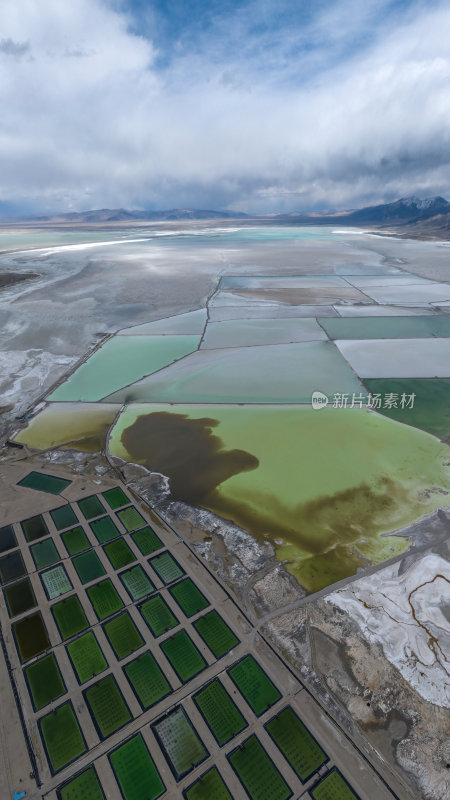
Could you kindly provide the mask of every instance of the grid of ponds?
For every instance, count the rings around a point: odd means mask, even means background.
[[[209,666],[204,654],[209,650],[212,664],[241,644],[236,632],[210,604],[210,600],[172,554],[118,486],[47,512],[51,528],[42,513],[19,523],[31,555],[47,598],[47,610],[37,608],[36,594],[27,573],[13,525],[0,528],[0,575],[15,644],[51,774],[59,773],[85,753],[87,746],[79,714],[81,700],[73,700],[60,657],[67,657],[100,741],[124,728],[124,736],[139,707],[142,714],[155,707],[156,722],[148,722],[162,752],[159,756],[147,747],[145,727],[107,754],[124,800],[146,800],[167,793],[157,765],[164,757],[177,783],[210,756],[208,741],[224,749],[229,771],[222,775],[223,767],[212,766],[180,791],[186,800],[233,800],[228,784],[232,769],[252,800],[284,800],[292,795],[279,763],[285,759],[302,783],[311,780],[313,800],[358,800],[341,774],[334,768],[318,781],[314,777],[329,758],[290,705],[283,707],[263,724],[279,754],[277,765],[260,740],[257,730],[245,738],[248,725],[280,700],[281,693],[254,656],[247,654],[211,678],[187,697],[204,722],[202,732],[184,704],[170,705],[170,695],[181,684],[187,684]],[[57,788],[57,800],[105,800],[96,761]],[[47,627],[48,614],[54,619],[61,641],[54,651]],[[56,599],[74,588],[64,563],[73,565],[79,584],[71,595]],[[150,639],[140,632],[135,620],[139,614],[152,634]],[[60,560],[58,537],[67,552],[66,561]],[[133,653],[161,636],[161,640],[139,654]],[[164,700],[167,708],[163,716],[157,706]],[[100,544],[92,546],[92,533]],[[93,611],[98,621],[92,626]],[[167,661],[173,670],[167,674]]]

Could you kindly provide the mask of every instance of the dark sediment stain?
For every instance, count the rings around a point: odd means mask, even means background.
[[[150,469],[166,475],[169,479],[172,493],[176,498],[191,504],[205,504],[206,499],[214,494],[217,487],[229,478],[241,472],[256,469],[259,464],[259,459],[242,449],[225,450],[223,442],[212,430],[219,424],[218,420],[210,418],[191,419],[186,415],[167,412],[155,412],[151,414],[139,416],[133,425],[123,431],[121,441],[133,460],[145,465]]]
[[[169,477],[172,496],[189,504],[203,507],[249,531],[259,541],[281,541],[294,546],[296,562],[292,570],[307,591],[315,591],[356,572],[356,568],[370,565],[368,556],[386,520],[392,520],[394,529],[397,510],[407,501],[407,493],[400,483],[384,477],[374,486],[362,483],[358,486],[291,507],[286,506],[274,495],[270,499],[270,518],[265,510],[268,506],[266,494],[253,492],[246,502],[223,496],[219,488],[227,479],[244,471],[256,469],[260,463],[255,456],[243,450],[225,450],[223,440],[212,431],[220,423],[213,418],[191,419],[186,415],[168,412],[154,412],[137,418],[131,426],[123,431],[121,440],[132,460]]]

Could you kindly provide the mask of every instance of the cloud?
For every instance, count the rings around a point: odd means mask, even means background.
[[[117,206],[155,208],[180,206],[225,207],[254,211],[322,207],[348,207],[409,194],[450,194],[450,53],[450,11],[448,4],[378,0],[320,0],[312,6],[286,0],[223,4],[212,3],[207,18],[180,16],[176,26],[163,16],[159,3],[146,4],[147,14],[140,16],[134,3],[72,0],[4,0],[5,37],[0,44],[0,202],[37,212]]]
[[[0,39],[0,54],[10,56],[20,57],[26,54],[29,50],[29,42],[15,42],[10,38],[5,39]]]

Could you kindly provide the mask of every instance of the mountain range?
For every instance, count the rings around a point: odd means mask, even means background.
[[[241,212],[191,209],[175,209],[159,211],[150,211],[119,209],[103,209],[66,213],[44,217],[17,219],[11,222],[18,224],[59,225],[99,224],[161,222],[215,220],[225,220],[258,221],[264,224],[289,224],[330,225],[343,224],[356,227],[374,227],[382,231],[395,230],[408,236],[435,236],[450,237],[450,203],[441,196],[422,199],[414,196],[399,199],[390,203],[343,211],[327,212],[306,212],[294,211],[289,213],[262,215],[249,215]]]

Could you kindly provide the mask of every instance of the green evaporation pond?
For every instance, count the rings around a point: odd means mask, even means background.
[[[101,347],[62,384],[47,398],[52,401],[97,401],[113,392],[162,368],[196,350],[201,336],[115,336]]]
[[[72,559],[73,564],[80,580],[83,585],[107,573],[97,554],[93,549],[89,551],[81,554]]]
[[[51,600],[69,591],[73,588],[64,567],[61,564],[40,574],[40,576],[48,597]]]
[[[71,703],[66,702],[39,721],[42,736],[51,768],[53,773],[60,771],[63,767],[75,760],[87,750],[80,727]]]
[[[239,644],[239,640],[222,618],[217,611],[213,610],[193,623],[195,628],[199,634],[204,640],[216,658],[220,658],[226,653]]]
[[[84,683],[107,669],[108,665],[93,632],[89,631],[65,646],[74,667],[79,682]]]
[[[145,643],[128,612],[124,612],[103,625],[105,632],[118,659],[122,659],[141,647]]]
[[[148,526],[147,526],[131,534],[131,537],[136,544],[143,555],[147,555],[162,548],[163,544],[155,532]]]
[[[439,337],[440,338],[450,337],[450,316],[445,315],[413,316],[362,317],[350,318],[318,318],[319,322],[331,339],[353,339],[357,340],[366,339],[395,339]]]
[[[104,795],[94,767],[90,767],[79,775],[71,780],[58,790],[58,800],[104,800]]]
[[[105,514],[105,509],[99,498],[95,495],[93,495],[82,499],[78,501],[78,505],[85,519],[89,520],[100,515]]]
[[[23,521],[21,524],[27,541],[30,542],[45,536],[49,536],[49,530],[41,514],[35,516]]]
[[[303,783],[327,761],[328,757],[295,713],[291,707],[287,707],[264,726],[288,762]]]
[[[131,714],[118,687],[116,682],[112,675],[108,675],[84,691],[84,695],[91,712],[100,736],[103,739],[111,735],[131,720]]]
[[[182,630],[165,640],[161,645],[161,648],[176,672],[182,682],[185,683],[199,673],[207,666],[206,662],[201,654],[186,632]]]
[[[175,775],[178,780],[193,769],[207,757],[208,753],[183,709],[179,707],[152,726],[154,731]]]
[[[194,700],[212,732],[219,745],[222,746],[229,741],[247,726],[247,722],[218,679],[216,679],[194,695]]]
[[[41,569],[54,564],[60,560],[60,557],[53,540],[50,537],[44,540],[35,544],[30,547],[33,559],[37,569]]]
[[[119,539],[109,544],[105,545],[103,549],[110,561],[114,569],[118,569],[127,565],[136,560],[136,558],[127,543],[123,539]]]
[[[37,711],[58,698],[66,692],[66,687],[62,678],[55,656],[52,653],[26,667],[24,671],[31,696],[34,709]]]
[[[151,593],[155,590],[155,587],[140,565],[136,565],[128,570],[121,572],[119,576],[127,591],[133,601],[137,601]]]
[[[150,652],[146,652],[134,660],[130,662],[124,667],[124,671],[134,691],[143,710],[148,709],[164,697],[171,693],[172,689],[154,657]]]
[[[159,594],[150,598],[139,606],[140,611],[151,631],[153,636],[157,637],[176,626],[179,622],[163,598]]]
[[[358,795],[355,794],[339,772],[334,769],[310,791],[311,797],[315,800],[359,800]]]
[[[50,511],[50,515],[57,530],[59,531],[69,527],[78,523],[78,519],[73,509],[69,503],[54,510]]]
[[[229,792],[221,776],[216,767],[213,767],[186,790],[185,793],[186,800],[233,800],[232,796]]]
[[[50,647],[50,642],[46,628],[40,613],[37,612],[13,624],[13,630],[17,645],[21,661],[23,662],[40,654]]]
[[[9,615],[13,617],[23,613],[35,607],[37,604],[31,582],[28,577],[18,582],[10,585],[4,589],[4,593]]]
[[[89,623],[79,599],[76,595],[73,595],[51,606],[51,609],[62,639],[67,639],[79,633],[89,627]]]
[[[192,580],[191,578],[186,578],[170,588],[169,591],[187,617],[190,617],[202,610],[210,604]]]
[[[7,525],[0,528],[0,553],[4,552],[17,546],[17,540],[15,535],[14,530],[12,525]]]
[[[71,484],[71,481],[46,474],[33,471],[23,478],[17,485],[53,494],[60,494],[65,488]]]
[[[159,775],[142,736],[138,734],[126,742],[110,754],[109,758],[125,800],[155,800],[165,791],[165,787]]]
[[[103,498],[105,499],[108,504],[110,508],[114,509],[114,510],[128,504],[129,503],[129,499],[125,492],[119,487],[115,487],[102,493]]]
[[[254,734],[227,757],[237,774],[249,796],[254,800],[286,800],[292,795],[292,791],[260,743],[256,736]]]
[[[97,615],[100,620],[104,619],[122,608],[124,604],[110,579],[106,579],[88,588],[87,593],[91,601]]]
[[[108,515],[90,523],[90,526],[99,543],[103,543],[116,538],[121,535],[120,532],[113,521]]]
[[[165,552],[149,560],[149,563],[158,575],[165,584],[171,583],[184,575],[184,571],[169,552],[165,550]]]
[[[420,378],[413,378],[395,379],[368,379],[364,381],[369,392],[374,395],[380,394],[382,398],[382,407],[377,409],[380,414],[406,424],[425,431],[443,440],[450,436],[450,379]],[[387,395],[396,395],[395,404],[390,408],[383,408],[384,402]],[[408,398],[414,395],[412,409],[408,404],[408,399],[403,409],[400,402],[403,394]]]
[[[2,584],[10,582],[27,574],[23,559],[19,550],[3,556],[0,559],[0,580]]]
[[[259,716],[281,698],[281,694],[257,662],[252,655],[247,655],[228,670],[228,674],[256,715]]]
[[[91,545],[82,527],[78,526],[62,534],[61,537],[70,556],[73,556],[91,547]]]
[[[130,531],[134,531],[139,528],[141,528],[146,524],[145,520],[135,507],[131,506],[130,507],[117,512],[118,517],[128,532]]]

